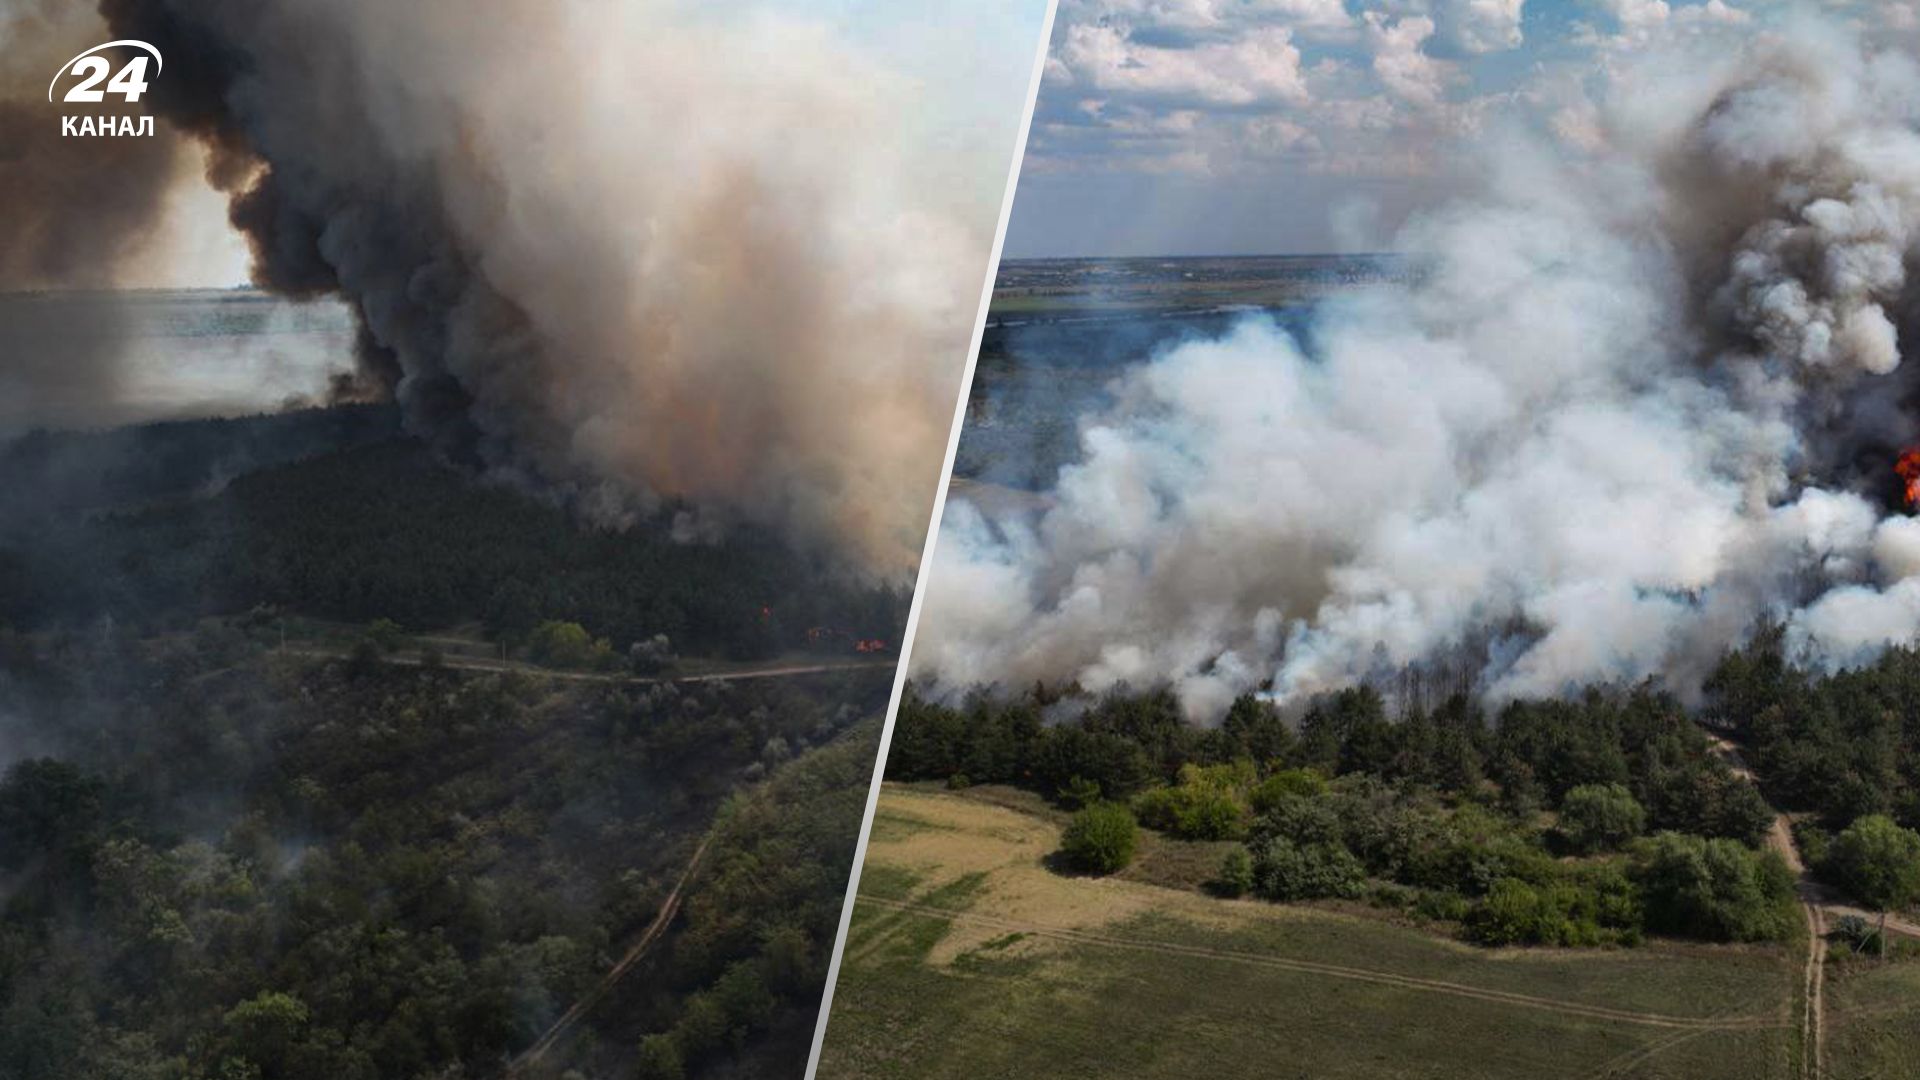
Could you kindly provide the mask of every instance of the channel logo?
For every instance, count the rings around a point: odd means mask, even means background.
[[[49,84],[48,101],[53,102],[64,81],[69,84],[58,102],[78,105],[101,104],[116,96],[129,105],[138,103],[149,87],[149,60],[155,78],[165,67],[160,51],[149,43],[131,38],[99,44],[74,56],[61,67]],[[153,136],[154,125],[152,116],[104,115],[62,115],[62,135],[72,137],[100,137]],[[134,52],[117,69],[104,53],[115,50]]]

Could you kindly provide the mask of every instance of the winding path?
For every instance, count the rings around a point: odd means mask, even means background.
[[[1805,864],[1794,837],[1790,818],[1777,810],[1765,843],[1779,854],[1796,876],[1796,892],[1804,910],[1809,936],[1803,984],[1806,1006],[1802,1020],[1801,1073],[1808,1080],[1819,1080],[1826,1076],[1824,1010],[1824,947],[1829,918],[1853,916],[1885,927],[1886,931],[1920,938],[1920,926],[1898,915],[1870,912],[1847,902],[1836,890],[1816,879]],[[1758,780],[1739,748],[1718,732],[1708,731],[1715,750],[1733,773],[1759,789]]]

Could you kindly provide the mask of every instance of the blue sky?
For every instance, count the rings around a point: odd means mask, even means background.
[[[1383,249],[1408,214],[1457,192],[1474,140],[1515,125],[1554,132],[1576,122],[1599,72],[1659,36],[1758,33],[1796,9],[1780,0],[1061,0],[1007,244],[1008,256],[1320,252]],[[1868,27],[1910,29],[1917,20],[1914,0],[1859,0],[1818,5]]]

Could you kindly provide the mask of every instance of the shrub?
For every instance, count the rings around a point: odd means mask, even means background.
[[[1920,833],[1905,829],[1884,815],[1870,815],[1859,818],[1835,837],[1823,869],[1859,901],[1878,910],[1898,909],[1920,902]]]
[[[1231,790],[1202,784],[1189,783],[1174,787],[1156,788],[1143,793],[1134,800],[1133,808],[1140,823],[1186,839],[1199,840],[1221,840],[1235,838],[1243,832],[1244,808]]]
[[[1061,851],[1070,864],[1080,869],[1099,874],[1113,873],[1131,863],[1137,845],[1138,829],[1132,813],[1122,804],[1102,802],[1090,805],[1077,812],[1063,835]]]
[[[681,1080],[685,1073],[682,1057],[676,1040],[669,1034],[653,1034],[645,1037],[640,1044],[636,1063],[638,1080]]]
[[[1265,814],[1281,801],[1291,798],[1315,798],[1325,794],[1328,788],[1327,781],[1321,773],[1311,769],[1299,768],[1276,772],[1254,787],[1250,795],[1250,804],[1255,814]]]
[[[1486,897],[1469,910],[1464,924],[1469,938],[1486,945],[1542,945],[1581,947],[1639,941],[1638,906],[1604,891],[1611,882],[1592,878],[1566,879],[1541,886],[1508,877],[1495,882]]]
[[[389,619],[381,618],[375,620],[366,628],[365,638],[383,653],[390,654],[398,651],[404,641],[404,633],[399,624]]]
[[[1471,906],[1466,899],[1456,892],[1431,890],[1422,890],[1413,904],[1414,912],[1424,918],[1440,921],[1463,922],[1469,915]]]
[[[1799,922],[1792,873],[1776,853],[1757,852],[1727,838],[1711,839],[1669,832],[1657,834],[1636,847],[1634,873],[1644,898],[1647,928],[1656,932],[1716,941],[1782,940],[1790,936]]]
[[[1070,778],[1057,792],[1058,801],[1063,805],[1075,809],[1082,809],[1101,801],[1101,785],[1097,782],[1077,775]]]
[[[1259,845],[1253,855],[1255,888],[1259,895],[1274,901],[1290,901],[1321,898],[1353,898],[1363,894],[1365,883],[1365,870],[1359,859],[1340,843],[1327,841],[1298,843],[1283,836],[1272,836]]]
[[[1224,896],[1239,897],[1251,892],[1255,883],[1255,870],[1252,858],[1244,846],[1236,846],[1228,852],[1223,859],[1216,881],[1217,891]]]
[[[1466,928],[1469,938],[1482,944],[1501,945],[1541,942],[1552,938],[1550,926],[1553,916],[1540,892],[1526,882],[1510,878],[1503,878],[1495,882],[1484,898],[1472,907],[1467,917]]]
[[[604,639],[594,640],[583,626],[571,622],[549,621],[541,624],[534,630],[529,640],[529,654],[536,663],[557,668],[605,668],[617,662],[610,643]]]
[[[1646,812],[1624,785],[1616,784],[1578,786],[1569,790],[1562,803],[1559,825],[1560,834],[1571,850],[1584,854],[1613,849],[1640,835],[1645,828]]]

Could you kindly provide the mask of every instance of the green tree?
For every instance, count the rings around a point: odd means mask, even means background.
[[[583,668],[607,666],[613,657],[611,646],[605,639],[595,640],[583,626],[575,622],[547,621],[536,627],[529,639],[528,650],[530,656],[536,663],[557,668]]]
[[[1920,834],[1901,827],[1884,814],[1860,817],[1835,837],[1824,870],[1859,901],[1878,910],[1900,909],[1920,902]]]
[[[638,1080],[682,1080],[685,1074],[684,1063],[676,1040],[669,1034],[654,1034],[644,1037],[639,1046],[636,1065]]]
[[[1735,841],[1664,832],[1641,842],[1635,849],[1635,875],[1643,894],[1648,928],[1655,932],[1716,941],[1782,940],[1790,935],[1798,921],[1793,875],[1776,853],[1754,851]]]
[[[1123,804],[1104,802],[1085,807],[1074,815],[1062,838],[1061,852],[1071,864],[1083,870],[1101,874],[1113,873],[1131,863],[1137,846],[1138,828],[1132,813]]]
[[[1216,881],[1216,886],[1221,894],[1230,897],[1240,897],[1251,891],[1255,883],[1255,871],[1252,857],[1244,846],[1236,845],[1224,857]]]
[[[365,638],[383,653],[390,654],[398,651],[404,642],[404,631],[398,623],[386,618],[379,618],[370,623],[365,632]]]
[[[1313,769],[1297,768],[1276,772],[1258,784],[1250,794],[1250,802],[1255,814],[1264,814],[1286,800],[1296,798],[1314,798],[1326,793],[1328,785],[1323,774]]]
[[[1300,843],[1276,834],[1258,845],[1253,854],[1256,891],[1265,898],[1282,902],[1308,899],[1357,897],[1364,891],[1365,867],[1351,851],[1336,841],[1314,841]]]
[[[284,992],[264,991],[229,1010],[223,1018],[233,1056],[257,1064],[265,1076],[282,1075],[295,1047],[311,1020],[311,1010],[299,999]]]
[[[1584,854],[1617,848],[1641,834],[1645,827],[1647,813],[1625,786],[1618,784],[1579,785],[1567,793],[1560,809],[1559,832],[1572,850]]]
[[[0,868],[16,869],[40,854],[51,855],[70,865],[84,861],[105,823],[104,785],[99,779],[72,765],[52,759],[31,759],[14,764],[0,783]]]

